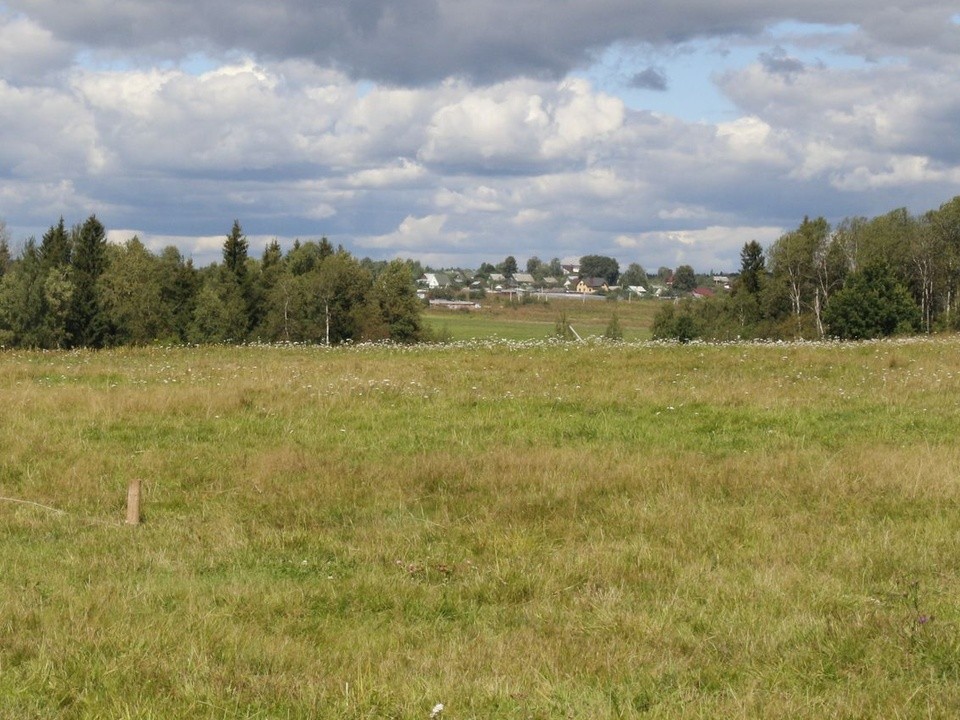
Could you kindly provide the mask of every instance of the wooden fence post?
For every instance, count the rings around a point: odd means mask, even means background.
[[[127,498],[127,503],[126,524],[131,525],[136,525],[140,524],[140,496],[141,480],[135,479],[129,483]]]

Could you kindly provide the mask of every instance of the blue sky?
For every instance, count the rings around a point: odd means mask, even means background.
[[[627,46],[619,42],[600,51],[594,63],[577,74],[591,81],[598,89],[619,96],[630,108],[671,115],[690,122],[718,123],[734,120],[740,112],[736,105],[724,95],[714,81],[716,75],[745,67],[769,57],[798,61],[806,65],[848,70],[865,69],[873,63],[843,50],[842,43],[857,31],[857,25],[849,24],[835,26],[782,21],[756,36],[732,37],[692,41],[664,48],[653,46]],[[633,77],[651,70],[665,81],[665,89],[632,86]]]
[[[510,255],[570,258],[598,252],[653,268],[689,263],[701,270],[735,270],[741,245],[753,238],[767,245],[809,215],[824,215],[834,224],[849,216],[871,216],[902,206],[920,214],[960,194],[960,17],[953,2],[926,0],[909,4],[869,0],[748,0],[728,5],[706,0],[571,0],[562,4],[539,0],[351,0],[199,0],[191,4],[125,0],[5,0],[0,8],[0,214],[15,245],[61,217],[73,224],[96,212],[117,242],[136,234],[156,250],[173,243],[199,263],[214,261],[235,217],[240,220],[255,250],[276,236],[282,243],[325,235],[363,257],[416,257],[436,266],[474,266]]]

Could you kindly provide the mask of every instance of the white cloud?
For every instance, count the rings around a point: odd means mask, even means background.
[[[515,81],[478,89],[462,87],[458,98],[435,112],[427,130],[427,140],[420,152],[421,160],[439,165],[516,168],[529,171],[539,167],[572,166],[584,163],[595,144],[604,142],[624,124],[625,108],[621,100],[596,92],[583,80],[570,79],[557,84]]]
[[[727,4],[697,0],[683,12],[621,0],[587,2],[410,0],[401,4],[335,0],[298,6],[239,0],[201,0],[197,3],[157,3],[129,0],[108,4],[97,1],[12,0],[0,16],[0,202],[11,229],[41,227],[63,215],[72,223],[96,211],[107,225],[144,228],[143,237],[171,237],[189,253],[212,254],[204,238],[221,238],[235,216],[259,236],[320,236],[384,255],[406,253],[455,258],[465,265],[506,257],[630,253],[620,260],[675,265],[682,256],[731,269],[746,233],[794,226],[805,215],[868,215],[904,205],[923,212],[956,194],[960,172],[960,31],[951,2],[932,0],[905,13],[895,2],[758,0]],[[699,58],[726,51],[725,70],[714,78],[728,113],[721,122],[689,122],[617,96],[641,70],[693,50]],[[605,48],[634,48],[604,55],[621,75],[621,86],[576,78],[567,73]],[[684,77],[669,74],[658,97],[685,92]],[[203,66],[186,60],[202,49]]]
[[[858,166],[837,174],[832,180],[832,185],[841,190],[854,192],[882,188],[892,188],[927,183],[937,183],[954,184],[960,182],[960,169],[956,168],[941,170],[932,168],[928,158],[915,156],[899,156],[890,159],[883,165],[879,167]]]
[[[450,212],[462,214],[472,212],[483,212],[487,213],[503,211],[506,203],[500,192],[495,189],[485,185],[481,185],[462,192],[454,191],[447,188],[442,188],[437,191],[433,201],[435,206]]]
[[[674,263],[665,263],[671,267],[677,264],[690,264],[702,271],[709,269],[733,271],[739,267],[734,260],[745,243],[756,240],[763,245],[769,245],[785,232],[781,227],[739,227],[711,226],[695,230],[668,230],[618,236],[615,240],[616,246],[624,250],[638,250],[647,252],[649,257],[674,257]]]
[[[74,97],[52,89],[29,87],[21,88],[12,86],[0,79],[0,134],[5,140],[0,146],[0,166],[18,178],[41,178],[48,182],[51,177],[72,178],[102,169],[106,152],[101,142],[93,113]]]
[[[542,223],[549,219],[550,214],[546,211],[529,208],[526,208],[519,211],[512,219],[513,224],[521,226]]]
[[[408,185],[417,182],[425,176],[426,170],[422,165],[406,158],[400,158],[389,166],[363,170],[351,174],[345,179],[348,185],[359,188],[384,188]]]
[[[0,66],[4,80],[11,83],[18,84],[41,81],[52,72],[66,68],[74,51],[69,44],[56,39],[51,31],[25,16],[5,17],[0,11]]]
[[[717,124],[717,136],[726,143],[727,148],[742,162],[766,161],[781,163],[786,159],[783,150],[773,138],[773,130],[770,125],[757,117],[745,116],[730,122]]]
[[[360,247],[392,251],[396,253],[401,251],[432,250],[459,245],[466,237],[466,233],[446,231],[445,226],[449,217],[445,215],[431,215],[423,217],[406,216],[395,231],[384,235],[361,238],[356,239]]]

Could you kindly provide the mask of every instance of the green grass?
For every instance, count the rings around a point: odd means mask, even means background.
[[[960,702],[959,545],[960,339],[950,339],[857,345],[645,345],[477,343],[467,347],[379,348],[215,348],[0,354],[0,395],[4,400],[0,464],[0,718],[425,718],[439,701],[447,718],[950,717]],[[144,524],[123,526],[127,482],[143,478]]]
[[[481,309],[468,311],[433,308],[423,314],[427,326],[442,336],[457,341],[496,338],[511,340],[539,340],[555,336],[558,319],[564,314],[581,338],[603,336],[612,317],[616,313],[625,341],[649,340],[654,315],[661,305],[655,300],[631,301],[607,301],[592,299],[550,299],[545,302],[538,301],[519,305],[510,303],[499,297],[493,296],[481,301]]]

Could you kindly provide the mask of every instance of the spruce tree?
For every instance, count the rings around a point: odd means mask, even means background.
[[[186,342],[189,338],[189,330],[193,317],[197,294],[200,282],[191,260],[185,260],[176,246],[168,246],[161,251],[158,268],[161,286],[161,301],[165,306],[173,319],[174,333],[175,338]]]
[[[75,346],[92,347],[102,347],[105,337],[106,325],[101,313],[99,293],[97,284],[106,267],[106,231],[95,215],[91,215],[74,234],[71,262],[71,276],[73,288],[69,318],[67,326],[71,344]]]
[[[3,234],[0,234],[0,278],[2,278],[9,270],[12,264],[12,258],[8,240]]]
[[[741,267],[736,289],[752,294],[759,294],[766,271],[766,263],[762,247],[755,239],[744,245],[740,253]]]
[[[218,290],[221,294],[220,300],[228,310],[230,320],[229,339],[235,342],[245,341],[254,321],[254,308],[255,302],[252,282],[247,272],[248,250],[248,241],[242,230],[238,220],[234,220],[230,234],[226,236],[223,248],[223,262]],[[242,317],[243,321],[239,323],[238,317]]]
[[[41,262],[46,269],[65,267],[71,262],[71,243],[70,236],[66,229],[64,220],[61,216],[57,225],[51,226],[47,232],[43,235],[39,251]]]
[[[248,242],[238,220],[234,220],[232,228],[223,245],[223,257],[224,267],[235,276],[238,280],[242,280],[246,274],[246,264],[248,253]]]
[[[13,260],[9,245],[10,239],[5,222],[0,219],[0,279],[4,276],[10,268]]]

